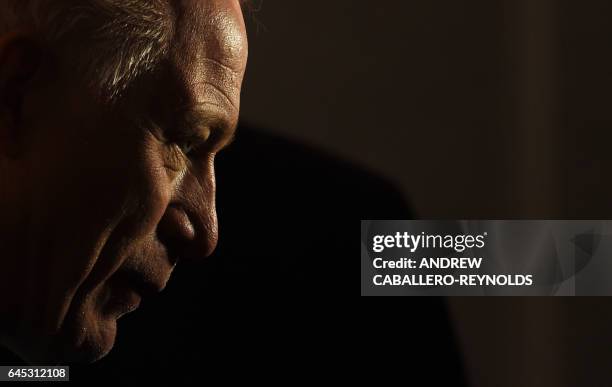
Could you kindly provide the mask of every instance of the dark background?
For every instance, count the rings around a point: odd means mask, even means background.
[[[248,122],[319,147],[391,179],[401,188],[420,218],[506,219],[511,218],[556,219],[609,219],[612,214],[612,185],[607,172],[612,170],[612,155],[609,148],[612,126],[612,2],[604,0],[508,0],[418,1],[314,0],[308,2],[269,0],[261,2],[249,20],[251,38],[250,63],[243,95],[243,119]],[[473,386],[552,386],[593,385],[609,378],[607,367],[612,354],[612,303],[603,299],[451,299],[452,323],[462,343],[462,349]]]

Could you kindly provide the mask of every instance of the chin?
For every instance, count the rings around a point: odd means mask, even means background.
[[[57,351],[57,358],[66,363],[92,363],[105,357],[112,349],[115,342],[117,330],[117,320],[115,317],[105,316],[99,313],[91,312],[79,314],[79,318],[71,322],[65,334],[58,338],[57,347],[60,351]]]
[[[92,363],[101,359],[107,355],[113,348],[115,341],[117,329],[117,322],[113,319],[107,319],[109,320],[98,321],[93,329],[86,330],[85,338],[81,341],[79,346],[75,350],[74,362],[85,363]]]
[[[29,338],[38,337],[29,342],[29,346],[23,347],[31,349],[21,352],[30,356],[22,356],[26,361],[32,364],[48,365],[53,364],[63,365],[75,363],[87,364],[95,362],[106,356],[112,349],[115,343],[117,332],[117,320],[122,316],[136,309],[140,302],[140,296],[132,291],[119,290],[109,287],[102,287],[100,291],[92,292],[80,298],[76,298],[74,303],[67,313],[59,330],[52,334],[33,334],[24,336]]]
[[[114,346],[117,332],[117,320],[122,316],[136,309],[140,302],[140,298],[136,293],[113,287],[105,286],[98,291],[94,292],[83,298],[81,302],[77,303],[78,307],[70,310],[62,330],[61,337],[57,338],[59,358],[66,362],[73,363],[91,363],[101,359],[109,353]]]
[[[32,332],[27,335],[28,339],[19,342],[11,348],[13,352],[30,365],[41,366],[80,364],[92,363],[101,359],[109,353],[114,345],[117,328],[116,320],[108,319],[102,319],[95,321],[87,318],[80,321],[72,321],[69,326],[60,333],[51,337]]]

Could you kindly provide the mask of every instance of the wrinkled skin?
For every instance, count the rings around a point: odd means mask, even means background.
[[[0,211],[0,241],[2,269],[0,273],[0,343],[31,363],[95,361],[110,351],[115,339],[118,317],[138,307],[141,297],[163,290],[177,261],[206,257],[214,250],[217,239],[213,156],[231,140],[238,117],[240,88],[246,64],[247,44],[244,22],[238,1],[219,0],[199,1],[179,1],[176,28],[169,55],[154,72],[139,78],[117,104],[109,105],[102,102],[58,60],[46,59],[39,64],[36,49],[9,35],[0,41]]]

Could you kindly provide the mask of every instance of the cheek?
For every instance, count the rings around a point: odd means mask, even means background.
[[[67,312],[67,304],[72,295],[94,268],[97,259],[112,231],[121,220],[128,204],[131,193],[130,183],[135,175],[130,166],[129,157],[120,150],[111,158],[107,157],[109,152],[98,147],[85,149],[62,149],[62,156],[46,157],[41,151],[39,159],[32,164],[31,176],[37,181],[29,203],[30,221],[27,227],[30,247],[28,255],[32,265],[38,269],[27,274],[32,278],[31,285],[39,287],[38,291],[30,290],[31,297],[35,298],[44,291],[42,310],[48,315],[58,313],[56,324],[61,320],[61,316]]]
[[[91,352],[99,355],[109,350],[114,340],[115,319],[105,315],[103,311],[108,289],[105,285],[108,278],[152,237],[170,199],[170,186],[177,177],[168,175],[158,145],[149,139],[136,139],[121,146],[66,152],[67,157],[47,167],[40,180],[42,195],[35,195],[32,206],[36,221],[31,224],[32,247],[29,258],[39,269],[29,272],[30,283],[34,285],[27,292],[30,296],[24,320],[31,324],[27,330],[38,336],[58,336],[77,352]],[[43,176],[55,176],[51,180]],[[80,160],[77,164],[71,160]]]
[[[129,222],[134,229],[129,230],[129,234],[145,238],[149,237],[153,234],[170,201],[172,189],[175,180],[180,179],[180,174],[172,172],[167,168],[168,151],[151,136],[146,135],[140,152],[134,163],[134,171],[130,194],[129,209]]]
[[[36,268],[27,272],[29,288],[24,290],[29,299],[26,304],[31,306],[25,312],[25,320],[31,322],[33,329],[51,334],[59,330],[71,308],[80,308],[79,315],[96,313],[88,309],[95,308],[94,292],[121,264],[131,250],[138,249],[139,242],[152,234],[168,203],[169,180],[158,150],[152,140],[124,134],[118,144],[115,136],[97,136],[82,142],[95,146],[57,142],[46,149],[53,149],[53,155],[42,148],[32,162],[30,173],[36,182],[29,203],[31,221],[28,225],[28,267]]]
[[[153,232],[167,205],[169,180],[154,141],[142,133],[105,120],[93,119],[96,113],[84,107],[68,114],[61,113],[63,106],[56,106],[46,114],[32,115],[36,118],[31,124],[33,133],[23,162],[22,201],[18,207],[23,219],[16,229],[20,241],[14,245],[22,258],[20,279],[15,286],[15,294],[22,306],[19,312],[20,334],[28,341],[35,341],[34,346],[44,346],[50,338],[70,332],[72,344],[83,340],[79,332],[94,332],[103,328],[95,298],[100,296],[99,288],[145,237]]]
[[[87,191],[75,196],[93,198],[84,202],[80,201],[83,215],[78,215],[82,223],[92,225],[91,236],[99,250],[93,254],[93,267],[88,279],[87,289],[100,285],[108,279],[129,256],[135,254],[144,243],[150,240],[169,202],[171,182],[164,166],[161,146],[153,139],[148,136],[134,138],[113,151],[113,160],[102,164],[94,163],[99,168],[94,176],[83,176],[81,182],[88,182],[82,186]],[[89,211],[90,206],[96,210]]]

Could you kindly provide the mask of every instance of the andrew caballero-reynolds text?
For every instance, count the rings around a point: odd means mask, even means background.
[[[487,273],[477,273],[483,262],[483,257],[463,257],[451,256],[425,257],[421,256],[385,258],[378,255],[389,249],[401,249],[407,253],[416,254],[421,249],[428,249],[428,254],[433,251],[441,253],[451,252],[462,253],[469,249],[480,253],[485,246],[488,233],[473,235],[433,235],[423,232],[419,234],[410,234],[406,232],[398,232],[393,235],[375,235],[372,239],[372,248],[373,254],[372,264],[376,272],[372,279],[374,285],[380,286],[533,286],[533,275],[529,274]],[[383,274],[388,270],[393,270],[393,273]],[[397,274],[398,269],[405,272],[401,274]]]

